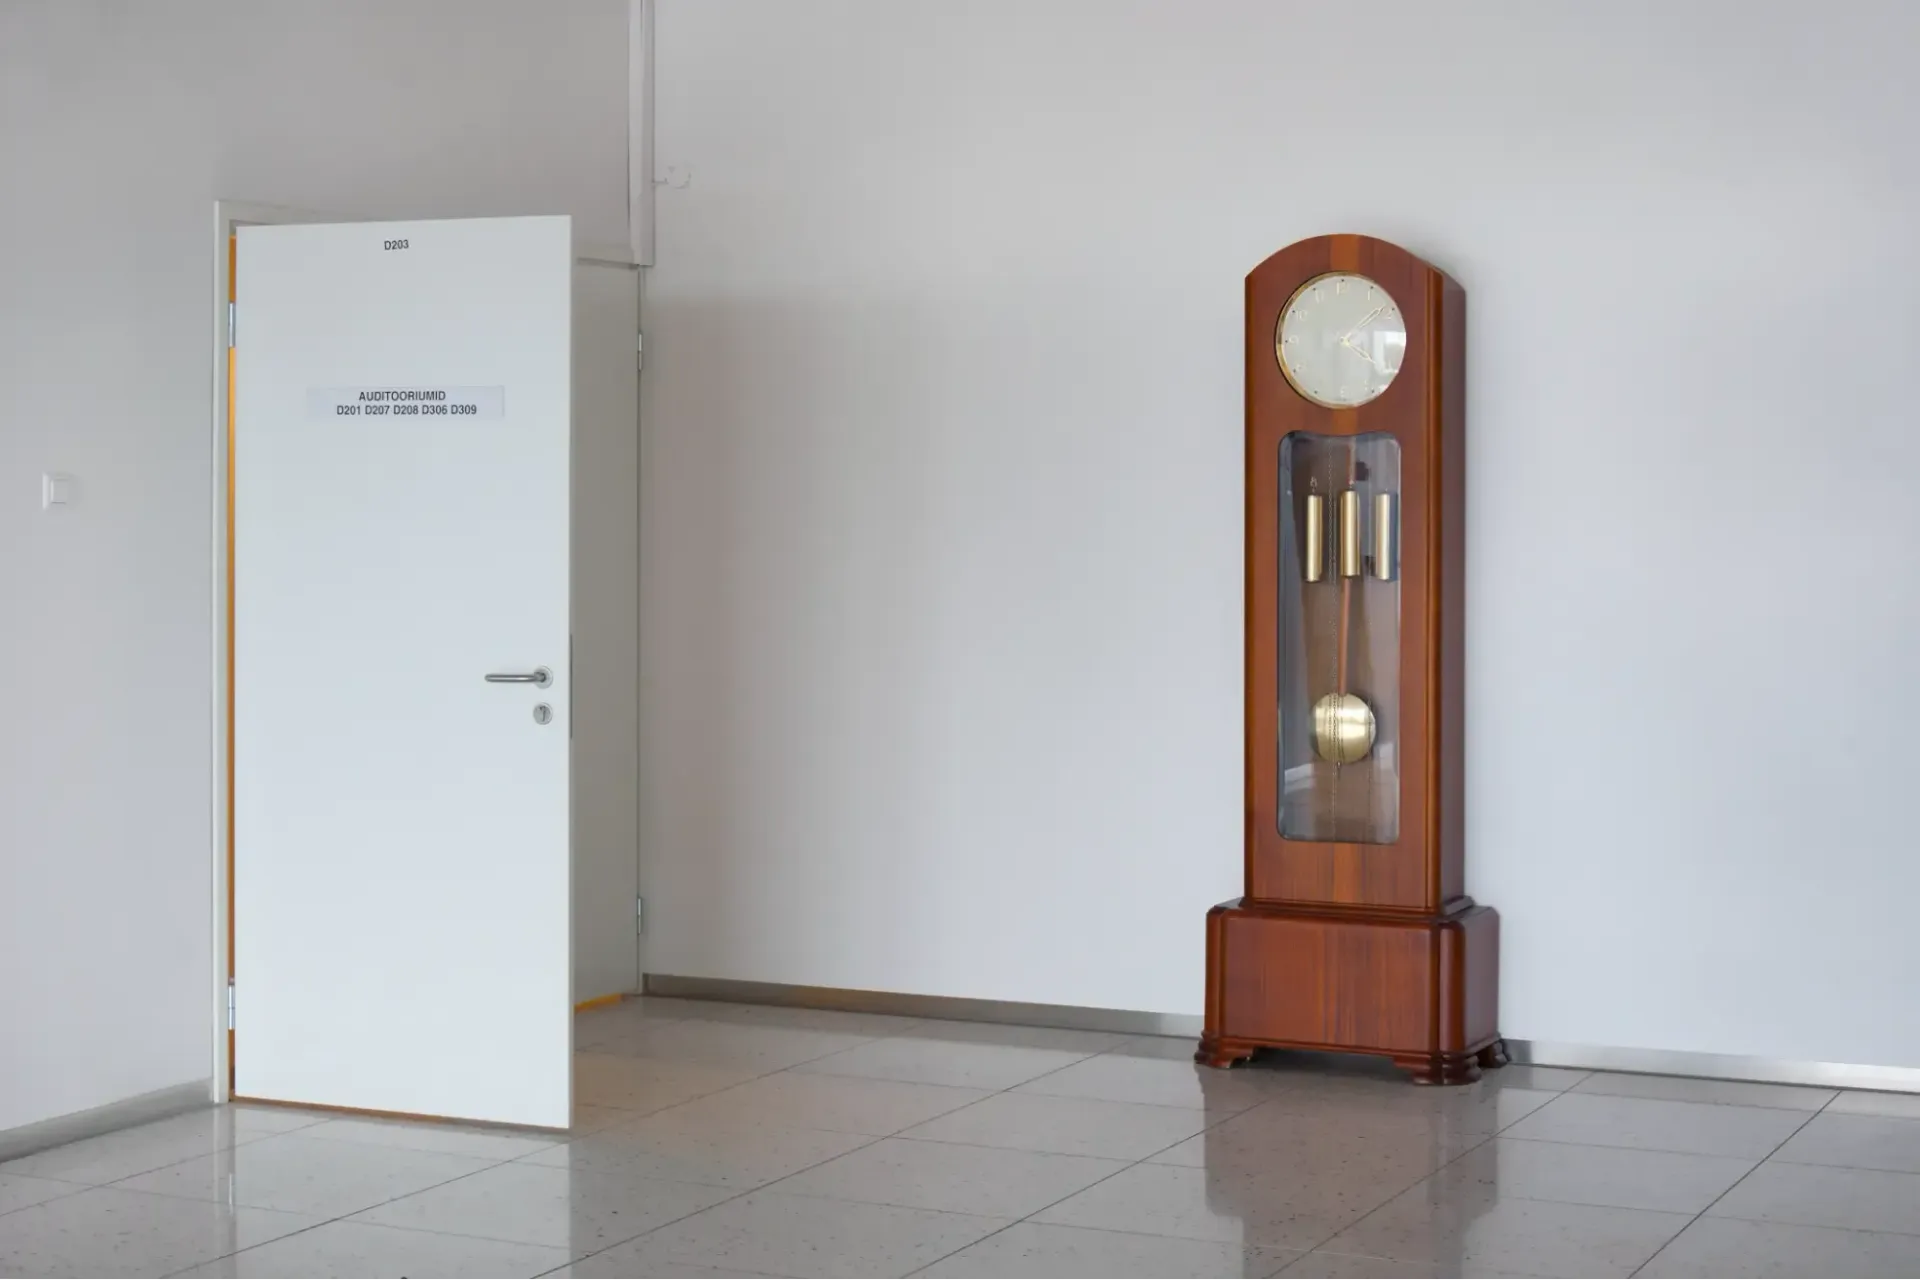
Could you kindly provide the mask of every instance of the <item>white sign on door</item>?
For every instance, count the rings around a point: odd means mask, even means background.
[[[325,420],[348,418],[454,418],[497,419],[504,418],[504,386],[459,387],[405,386],[379,387],[313,388],[308,391],[309,418]]]

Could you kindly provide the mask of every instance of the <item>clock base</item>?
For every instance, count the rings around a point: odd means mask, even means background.
[[[1230,1067],[1266,1047],[1372,1054],[1388,1057],[1420,1084],[1468,1084],[1508,1059],[1497,1030],[1498,914],[1462,898],[1435,916],[1354,908],[1241,900],[1216,905],[1208,915],[1206,1026],[1194,1060],[1209,1067]]]

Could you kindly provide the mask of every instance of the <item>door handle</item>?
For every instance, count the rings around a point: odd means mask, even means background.
[[[488,673],[484,678],[487,683],[502,684],[530,684],[543,688],[548,687],[552,682],[552,675],[549,669],[542,666],[529,673],[507,672]]]

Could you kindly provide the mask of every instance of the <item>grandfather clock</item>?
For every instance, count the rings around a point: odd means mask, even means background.
[[[1497,1029],[1498,915],[1463,894],[1464,291],[1443,272],[1393,244],[1354,234],[1301,240],[1262,262],[1246,279],[1246,525],[1245,894],[1208,913],[1206,1025],[1196,1060],[1223,1068],[1268,1046],[1385,1054],[1423,1083],[1465,1083],[1507,1060]]]

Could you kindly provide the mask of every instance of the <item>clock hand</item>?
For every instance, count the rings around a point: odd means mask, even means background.
[[[1368,313],[1364,317],[1348,330],[1341,340],[1342,345],[1350,345],[1350,339],[1357,332],[1385,309],[1385,304],[1381,304]]]
[[[1355,345],[1344,336],[1339,345],[1343,346],[1358,355],[1376,368],[1383,367],[1368,352]]]

